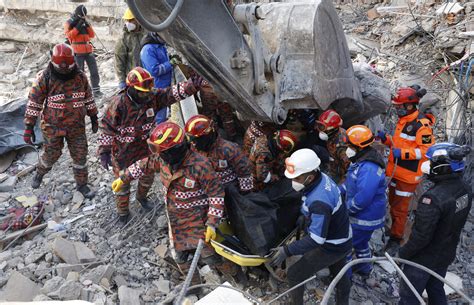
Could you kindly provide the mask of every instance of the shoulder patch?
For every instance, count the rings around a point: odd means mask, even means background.
[[[228,160],[219,160],[218,162],[219,168],[226,168],[228,166],[227,161]]]
[[[432,199],[428,197],[424,197],[422,200],[422,203],[425,204],[430,205],[432,200],[430,200]]]
[[[456,199],[456,208],[455,213],[456,213],[466,208],[467,208],[469,202],[468,199],[468,194],[463,195],[463,196]]]
[[[381,174],[384,173],[384,171],[380,166],[377,171],[377,175],[379,176],[383,175]]]
[[[146,113],[147,117],[153,117],[155,116],[153,108],[150,108],[146,110]]]
[[[431,144],[432,142],[432,136],[430,135],[424,135],[420,138],[422,139],[422,144]]]
[[[194,188],[195,184],[195,181],[187,178],[185,178],[185,181],[184,186],[187,188]]]

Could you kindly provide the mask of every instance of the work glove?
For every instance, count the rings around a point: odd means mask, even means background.
[[[94,133],[94,134],[98,132],[99,125],[98,123],[98,119],[97,115],[90,117],[91,121],[91,125],[92,133]]]
[[[23,139],[24,137],[24,142],[28,144],[33,145],[36,139],[34,131],[34,126],[30,125],[26,125],[25,127],[24,134]]]
[[[276,251],[274,255],[273,255],[271,259],[270,264],[273,267],[278,267],[290,256],[291,256],[286,246],[282,246],[277,248],[275,248],[271,250]]]
[[[124,81],[120,81],[118,85],[119,89],[123,89],[126,88],[126,82]]]
[[[377,138],[379,138],[382,142],[386,142],[387,140],[386,132],[384,131],[378,131],[377,134]]]
[[[116,193],[120,191],[121,190],[124,183],[122,179],[121,178],[117,178],[117,179],[113,181],[112,186],[112,190]]]
[[[182,64],[182,62],[179,57],[175,56],[170,59],[170,64],[174,66]]]
[[[206,232],[205,235],[205,242],[209,242],[211,240],[215,240],[217,236],[215,228],[212,226],[207,226]]]
[[[101,166],[108,171],[110,166],[112,165],[111,158],[111,152],[105,152],[100,154],[100,158]]]
[[[194,87],[198,90],[203,86],[205,82],[206,82],[202,76],[198,75],[194,75],[190,78],[192,82]]]
[[[392,148],[392,152],[394,159],[401,159],[401,149],[397,148]]]

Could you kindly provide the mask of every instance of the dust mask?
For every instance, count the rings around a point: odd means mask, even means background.
[[[136,30],[137,27],[135,23],[129,22],[125,22],[125,25],[128,31],[131,32],[135,30]]]
[[[305,185],[303,184],[292,180],[292,188],[297,192],[302,191],[300,190],[304,189]]]
[[[429,160],[425,161],[421,164],[421,172],[427,175],[429,175],[431,170],[431,165]]]
[[[350,147],[347,147],[346,152],[345,152],[347,156],[349,159],[353,158],[356,154],[357,152]]]
[[[324,141],[327,141],[329,137],[328,137],[327,133],[320,131],[319,134],[319,138]]]

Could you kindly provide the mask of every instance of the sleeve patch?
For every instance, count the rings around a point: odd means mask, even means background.
[[[420,138],[422,139],[422,144],[431,144],[432,142],[432,136],[430,135],[424,135]]]
[[[431,203],[431,198],[427,197],[425,197],[422,199],[422,203],[425,204],[430,205]]]

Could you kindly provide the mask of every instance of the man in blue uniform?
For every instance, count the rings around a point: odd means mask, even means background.
[[[465,224],[472,205],[472,196],[471,187],[462,177],[465,165],[463,159],[472,150],[468,147],[449,143],[439,143],[430,147],[425,156],[429,159],[421,164],[421,170],[433,184],[419,199],[412,232],[407,243],[399,251],[399,257],[422,265],[434,271],[444,278],[448,268],[455,258],[461,232]],[[439,305],[448,304],[442,282],[425,272],[409,265],[405,265],[404,273],[420,294],[426,289],[428,296],[428,303]],[[401,280],[400,294],[401,298],[399,304],[419,304],[418,300],[407,285]]]
[[[295,191],[303,193],[301,211],[305,219],[307,236],[286,246],[279,247],[273,257],[271,264],[279,267],[287,257],[295,255],[303,255],[301,259],[291,266],[286,273],[291,287],[310,277],[323,268],[329,267],[332,276],[336,276],[344,266],[347,254],[352,250],[352,235],[346,206],[342,202],[339,189],[333,180],[319,170],[320,160],[314,151],[310,149],[300,149],[292,154],[285,162],[285,176],[292,180],[292,186]],[[347,272],[336,286],[336,301],[337,305],[349,304],[349,296],[351,283]],[[303,304],[304,285],[290,292],[292,304],[298,305]]]

